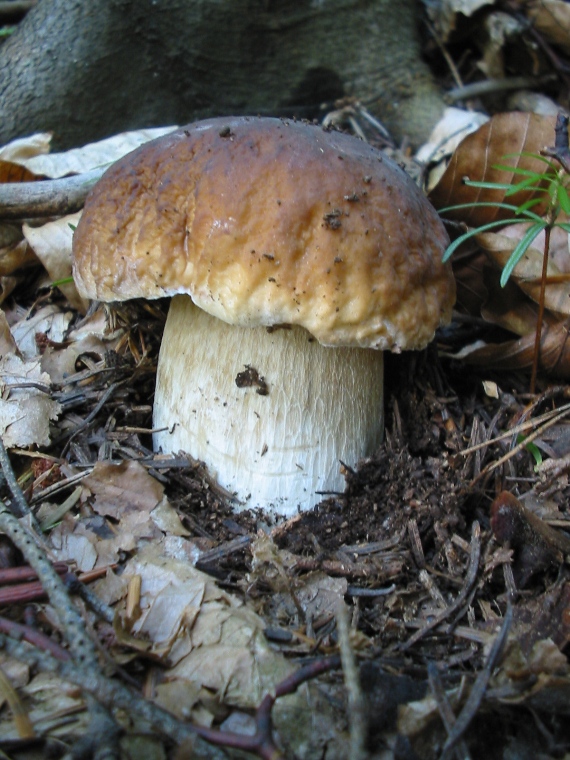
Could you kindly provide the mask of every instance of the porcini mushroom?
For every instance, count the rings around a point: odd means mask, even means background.
[[[313,506],[326,493],[344,490],[341,462],[353,466],[380,444],[383,430],[383,350],[421,349],[431,340],[438,325],[449,320],[456,290],[450,268],[440,261],[449,240],[435,211],[403,170],[368,144],[352,136],[311,125],[276,119],[244,118],[207,119],[146,144],[113,165],[90,194],[74,237],[74,275],[81,296],[105,301],[173,296],[160,350],[154,406],[154,449],[169,452],[185,451],[205,463],[223,487],[235,494],[239,505],[270,508],[285,516]]]

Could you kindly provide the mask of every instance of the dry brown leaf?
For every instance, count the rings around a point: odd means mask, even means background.
[[[480,342],[471,346],[466,347],[453,357],[461,360],[468,364],[501,371],[512,370],[529,369],[532,365],[534,349],[535,335],[531,333],[519,339],[498,344],[484,344]],[[567,320],[551,326],[545,324],[542,329],[541,346],[539,361],[539,368],[552,377],[559,378],[570,378],[570,343],[568,339],[569,324]]]
[[[519,155],[509,158],[504,156],[523,152],[538,153],[546,146],[554,144],[554,134],[555,118],[528,113],[513,112],[495,115],[491,120],[464,139],[455,152],[442,178],[428,196],[437,209],[460,204],[483,203],[494,204],[504,202],[517,206],[533,197],[532,193],[522,192],[505,199],[504,190],[474,188],[464,184],[464,179],[509,184],[518,182],[522,178],[514,172],[492,168],[498,164],[540,172],[544,171],[544,163],[538,159]],[[512,212],[491,206],[458,210],[444,213],[446,217],[462,221],[469,226],[476,227],[492,221],[511,218]],[[539,214],[541,208],[537,205],[533,210]]]
[[[499,274],[495,269],[487,266],[483,272],[483,276],[487,296],[480,310],[481,316],[488,322],[499,326],[521,337],[535,332],[537,321],[537,308],[512,281],[508,282],[504,289],[500,287],[499,280]],[[558,320],[545,313],[545,322],[549,324],[555,324]]]
[[[59,281],[72,278],[72,246],[73,230],[77,225],[82,212],[80,212],[46,223],[39,227],[23,226],[23,232],[28,242],[53,281]],[[82,313],[87,310],[88,302],[79,296],[74,283],[72,279],[71,281],[58,286],[65,295],[72,306]]]
[[[549,41],[563,49],[566,53],[570,53],[570,5],[563,0],[534,0],[527,12],[527,16],[533,23],[535,29]]]
[[[30,182],[38,179],[37,175],[22,166],[15,163],[3,160],[0,160],[0,183],[9,183]]]
[[[147,517],[162,499],[164,488],[156,479],[152,478],[141,464],[135,461],[124,461],[118,464],[107,462],[97,462],[92,472],[82,481],[95,497],[92,507],[96,513],[106,516],[110,516],[117,520],[121,520],[127,514],[131,512],[144,513]]]
[[[11,332],[4,311],[0,310],[0,358],[8,354],[13,354],[18,355],[19,353],[17,345]]]
[[[540,297],[542,268],[543,264],[543,252],[539,247],[541,241],[539,237],[536,245],[529,247],[517,265],[511,276],[521,290],[538,304]],[[499,269],[503,269],[511,255],[525,229],[525,225],[518,225],[514,228],[506,228],[499,233],[488,232],[478,234],[475,239],[480,246],[489,256]],[[570,317],[570,278],[567,279],[553,261],[549,257],[547,273],[547,284],[545,290],[545,306],[549,311]],[[496,297],[500,297],[500,293],[496,293]]]
[[[26,240],[21,240],[16,243],[0,248],[0,276],[5,276],[10,275],[23,268],[38,265],[39,261],[34,252]]]

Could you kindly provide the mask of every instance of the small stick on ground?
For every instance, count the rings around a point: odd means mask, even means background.
[[[359,674],[355,657],[350,642],[350,634],[347,610],[344,601],[341,600],[337,606],[336,617],[341,660],[348,700],[348,710],[350,733],[350,760],[366,760],[368,753],[366,749],[366,739],[368,729],[366,715],[366,706],[360,685]]]

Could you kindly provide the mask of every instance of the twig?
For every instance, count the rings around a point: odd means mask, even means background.
[[[19,518],[27,518],[31,525],[38,535],[41,535],[41,529],[35,517],[31,511],[13,470],[9,457],[1,437],[0,438],[0,465],[5,478],[14,499],[11,510],[14,515]]]
[[[101,177],[107,167],[99,167],[86,173],[65,178],[32,182],[12,183],[0,184],[0,219],[5,220],[52,216],[61,216],[73,213],[81,209],[90,190]]]
[[[483,698],[492,672],[505,644],[512,623],[513,611],[511,604],[509,602],[502,625],[494,641],[483,669],[478,675],[468,697],[451,730],[442,750],[441,760],[447,760],[475,716]]]
[[[70,592],[79,596],[92,611],[99,617],[109,623],[113,623],[114,619],[114,613],[111,607],[106,604],[83,583],[74,573],[68,572],[65,576],[64,581]]]
[[[440,623],[461,608],[468,596],[476,580],[480,559],[481,552],[480,533],[480,527],[478,522],[474,521],[472,528],[470,561],[463,588],[462,589],[453,603],[433,617],[406,642],[399,647],[403,651],[408,649],[425,636],[425,634],[437,627]]]
[[[366,707],[360,684],[358,669],[350,641],[348,615],[344,601],[341,599],[336,610],[336,616],[340,653],[345,684],[348,697],[348,712],[350,731],[350,760],[365,760],[368,756],[366,749],[367,726],[366,713]]]
[[[0,668],[0,694],[3,702],[6,701],[10,708],[18,734],[21,739],[31,739],[35,738],[36,734],[28,713],[24,707],[15,689],[1,667]]]
[[[556,76],[551,74],[540,77],[514,77],[499,79],[489,79],[454,88],[448,91],[445,96],[446,101],[452,103],[460,100],[464,100],[484,95],[507,90],[529,88],[535,88],[541,85],[552,81]]]
[[[434,662],[429,662],[427,668],[428,679],[431,691],[436,701],[441,718],[448,735],[450,735],[456,720],[454,713],[444,688],[438,667]],[[470,755],[464,740],[458,740],[456,750],[457,760],[470,760]]]
[[[470,488],[482,477],[498,468],[521,451],[536,438],[540,436],[543,432],[551,427],[568,413],[570,405],[565,405],[545,423],[537,428],[523,440],[513,448],[509,452],[487,466],[470,482]]]
[[[72,604],[64,584],[43,551],[36,543],[33,536],[25,526],[21,524],[2,501],[0,501],[0,531],[4,532],[22,553],[39,578],[60,621],[62,632],[70,647],[72,654],[79,664],[87,667],[90,672],[97,663],[94,645],[87,633],[82,617]]]
[[[531,375],[530,386],[529,390],[531,394],[535,394],[540,352],[542,331],[545,307],[545,294],[547,277],[550,246],[551,226],[547,225],[544,230],[544,242],[542,268],[539,302],[539,306],[537,318]]]
[[[506,439],[517,435],[543,422],[556,418],[555,421],[559,419],[558,415],[564,412],[570,411],[570,404],[565,404],[557,409],[551,410],[533,419],[520,424],[493,438],[488,440],[471,446],[459,452],[460,456],[467,456],[472,453],[492,445]]]
[[[40,650],[48,653],[58,660],[65,661],[70,659],[70,654],[51,638],[30,626],[19,624],[7,618],[0,616],[0,633],[5,634],[16,639],[28,642]]]
[[[392,593],[396,590],[396,585],[392,584],[390,587],[376,589],[372,588],[363,588],[351,585],[347,585],[346,594],[347,596],[356,597],[372,598],[390,595]]]

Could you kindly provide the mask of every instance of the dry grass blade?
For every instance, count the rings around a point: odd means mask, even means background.
[[[507,453],[495,461],[490,463],[475,477],[471,483],[471,487],[483,476],[493,471],[504,464],[515,456],[521,451],[530,443],[551,427],[557,422],[567,416],[569,410],[567,405],[562,411],[558,410],[549,420],[537,428]]]
[[[537,424],[544,422],[551,421],[555,422],[559,418],[565,416],[566,412],[570,412],[570,404],[566,404],[559,408],[545,413],[534,419],[521,424],[493,438],[478,444],[469,447],[457,453],[463,456],[467,456],[470,454],[506,439],[513,437],[530,429],[535,428]]]

